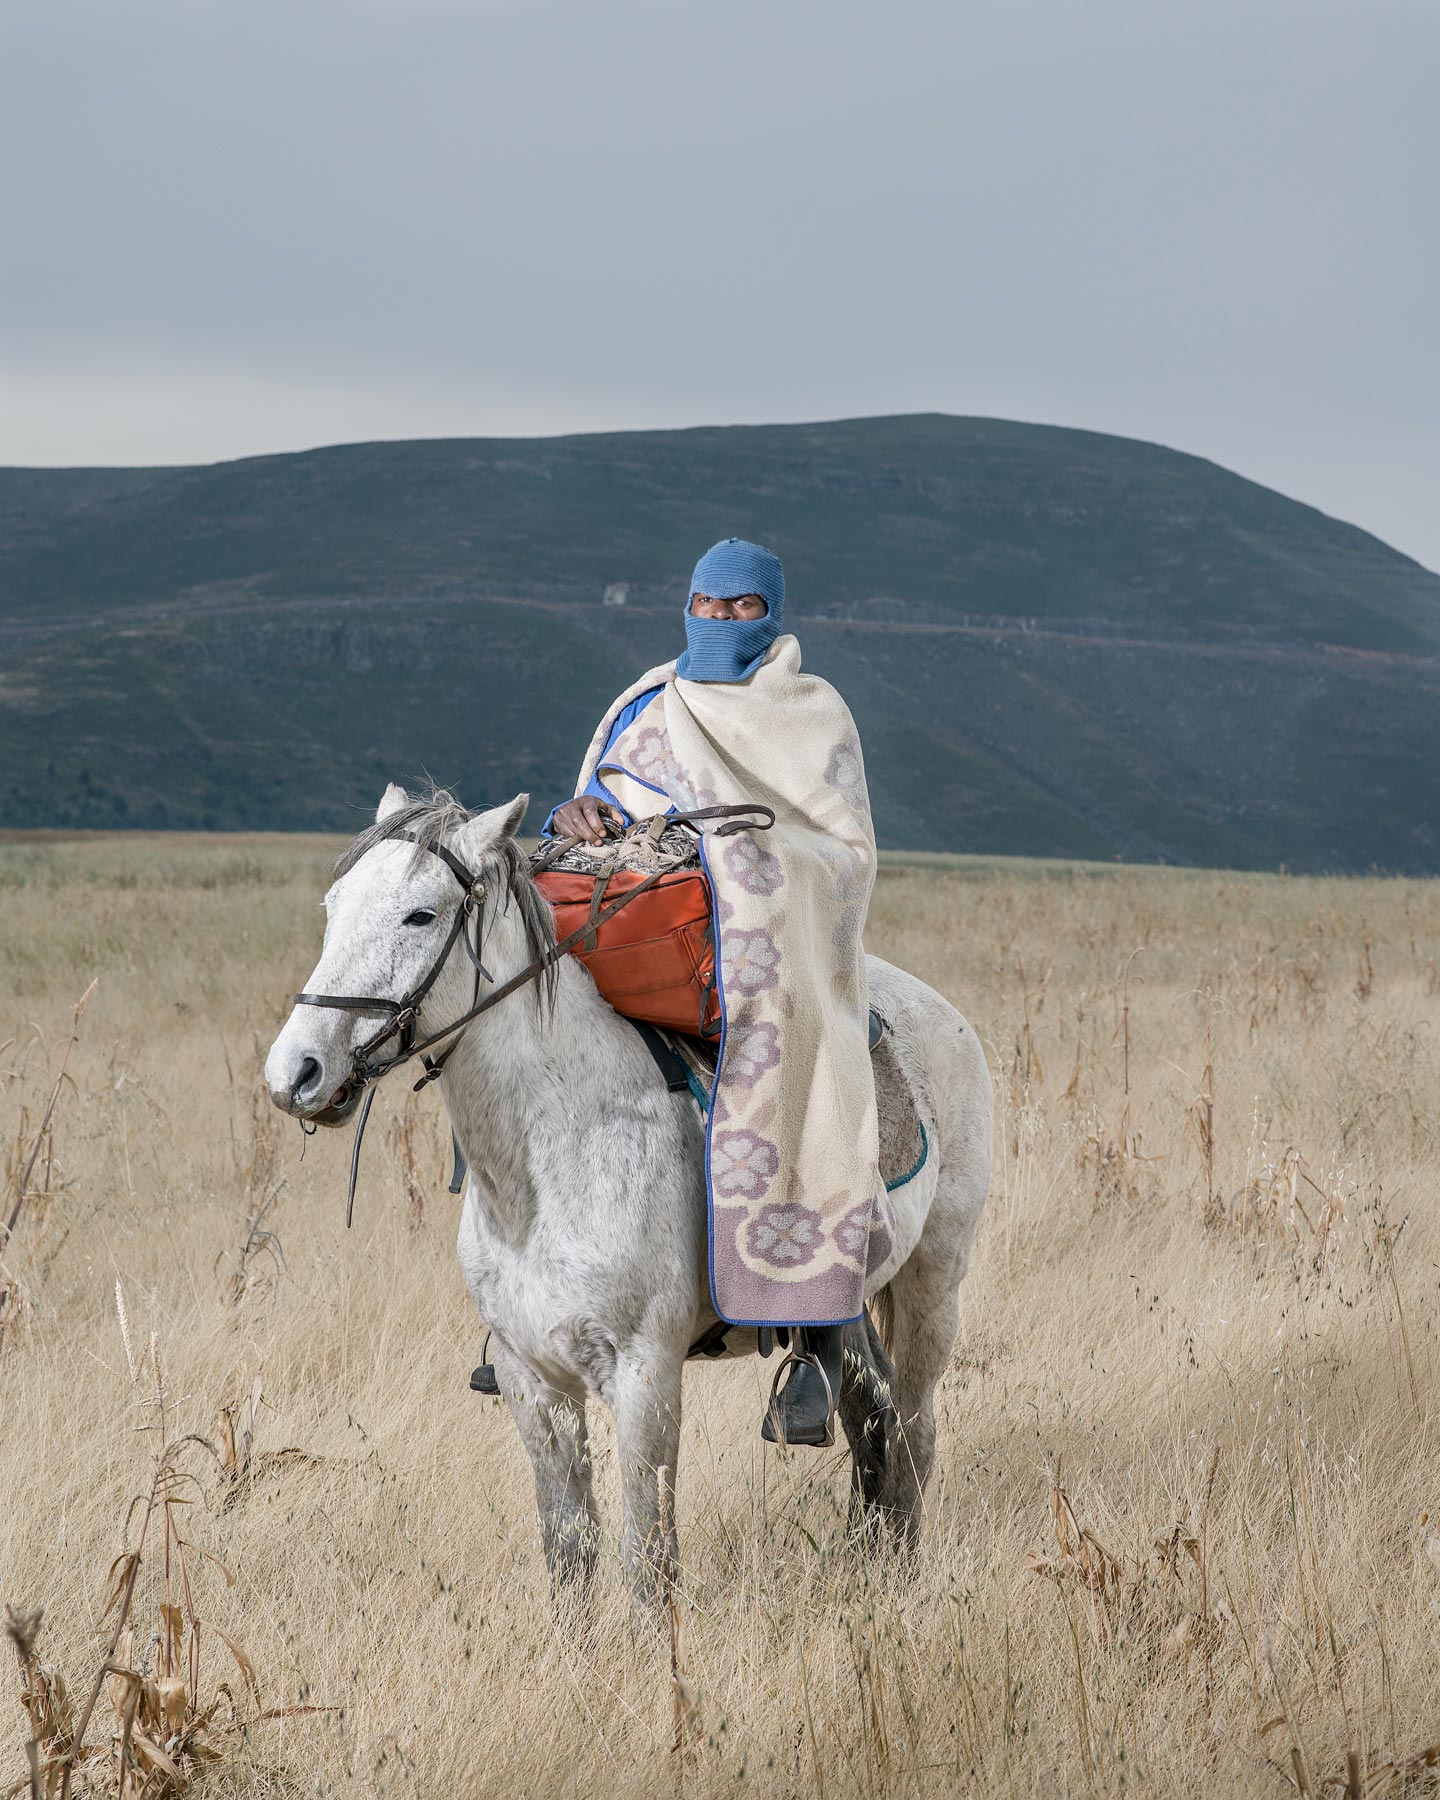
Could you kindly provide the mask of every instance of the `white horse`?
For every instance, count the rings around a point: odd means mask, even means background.
[[[438,1082],[451,1124],[469,1166],[457,1246],[465,1281],[492,1335],[495,1372],[533,1466],[544,1551],[557,1594],[587,1589],[599,1543],[586,1439],[585,1402],[598,1395],[613,1415],[624,1490],[621,1555],[637,1600],[653,1599],[666,1558],[676,1559],[673,1498],[686,1352],[717,1321],[708,1287],[702,1117],[692,1099],[668,1090],[638,1033],[606,1003],[579,962],[562,956],[548,981],[517,990],[465,1029]],[[888,1021],[929,1141],[921,1172],[894,1192],[893,1253],[867,1286],[884,1338],[868,1315],[848,1328],[840,1416],[853,1456],[852,1521],[887,1524],[903,1543],[914,1540],[934,1452],[933,1392],[958,1332],[958,1292],[990,1178],[992,1083],[975,1032],[938,993],[874,956],[868,959],[871,1002]],[[470,816],[446,793],[415,801],[392,784],[371,826],[341,860],[327,897],[323,949],[308,988],[318,994],[397,1000],[418,986],[445,945],[464,895],[451,865],[425,847],[439,846],[484,882],[489,896],[482,962],[498,985],[554,943],[552,921],[514,837],[529,797]],[[338,1127],[352,1116],[360,1096],[347,1086],[356,1048],[376,1030],[376,1015],[297,1004],[270,1050],[264,1072],[274,1104],[300,1119]],[[439,1031],[473,1004],[475,973],[451,937],[452,950],[419,1008],[420,1035]],[[754,1353],[758,1333],[733,1327],[724,1340],[727,1355]],[[668,1542],[661,1532],[660,1482],[666,1483]]]

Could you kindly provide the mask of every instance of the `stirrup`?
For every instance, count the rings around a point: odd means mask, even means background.
[[[769,1423],[774,1433],[774,1441],[786,1448],[790,1448],[780,1417],[778,1404],[796,1367],[803,1364],[813,1367],[819,1375],[825,1391],[827,1407],[823,1444],[816,1446],[805,1445],[800,1447],[831,1447],[835,1441],[836,1396],[822,1362],[814,1353],[799,1347],[798,1331],[792,1341],[792,1347],[776,1370],[763,1423]]]
[[[491,1334],[487,1331],[482,1349],[482,1363],[472,1371],[469,1382],[471,1390],[488,1396],[499,1397],[500,1389],[494,1368],[487,1360]]]

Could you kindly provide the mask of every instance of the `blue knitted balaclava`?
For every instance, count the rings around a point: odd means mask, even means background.
[[[781,629],[785,585],[781,562],[771,551],[733,536],[712,546],[696,564],[684,602],[687,648],[676,664],[676,675],[694,681],[738,682],[753,674]],[[713,598],[734,598],[748,594],[759,594],[767,603],[767,613],[756,620],[703,619],[689,614],[690,598],[698,592]]]

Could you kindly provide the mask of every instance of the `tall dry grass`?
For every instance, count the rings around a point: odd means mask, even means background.
[[[1199,1795],[1431,1791],[1423,1754],[1440,1739],[1440,1448],[1435,1435],[1440,904],[1435,886],[989,864],[889,865],[877,889],[869,942],[961,1003],[988,1044],[1000,1094],[995,1179],[941,1406],[941,1453],[915,1569],[858,1558],[844,1542],[844,1459],[780,1454],[760,1444],[761,1367],[699,1368],[688,1379],[672,1636],[636,1629],[611,1568],[588,1635],[552,1627],[524,1458],[502,1409],[465,1388],[481,1340],[454,1262],[445,1134],[432,1101],[384,1098],[351,1235],[342,1231],[344,1141],[302,1138],[258,1098],[262,1050],[315,950],[326,853],[314,841],[124,839],[0,848],[0,1124],[12,1139],[8,1215],[83,991],[96,980],[25,1209],[0,1254],[9,1300],[0,1345],[0,1596],[32,1629],[34,1670],[87,1694],[115,1627],[106,1582],[138,1531],[126,1510],[156,1479],[154,1381],[130,1366],[152,1341],[163,1361],[168,1433],[195,1433],[184,1522],[201,1648],[165,1637],[163,1531],[154,1524],[133,1584],[130,1666],[161,1708],[165,1658],[179,1667],[193,1718],[227,1690],[179,1775],[196,1791],[232,1794]],[[110,1676],[73,1791],[112,1791],[129,1680]],[[28,1714],[10,1700],[0,1783],[27,1780]],[[610,1518],[615,1494],[603,1424],[596,1448]],[[140,1762],[130,1792],[158,1793],[169,1778]],[[130,1314],[130,1354],[116,1316],[117,1280]],[[218,1632],[254,1667],[254,1693]]]

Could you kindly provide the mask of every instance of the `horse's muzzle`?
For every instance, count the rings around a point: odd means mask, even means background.
[[[347,1083],[333,1095],[320,1111],[298,1113],[305,1123],[328,1128],[343,1126],[352,1119],[363,1098],[364,1089],[361,1083]]]
[[[291,1091],[272,1089],[270,1095],[273,1104],[288,1115],[307,1125],[337,1127],[346,1124],[354,1115],[363,1095],[363,1086],[347,1083],[327,1097],[319,1097],[307,1103]]]
[[[364,1082],[355,1078],[353,1071],[337,1084],[335,1078],[313,1054],[287,1055],[273,1051],[266,1070],[267,1086],[273,1103],[283,1111],[307,1124],[334,1126],[344,1125],[353,1115],[363,1094]]]

